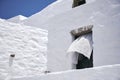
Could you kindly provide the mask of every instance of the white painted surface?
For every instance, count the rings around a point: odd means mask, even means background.
[[[9,75],[10,73],[10,77],[22,77],[41,74],[42,73],[46,70],[47,66],[46,67],[47,61],[47,47],[48,37],[47,39],[48,32],[45,30],[41,30],[43,29],[28,26],[12,23],[0,19],[0,80],[5,80],[5,78],[9,77]],[[15,54],[15,58],[13,59],[12,60],[12,65],[11,65],[11,61],[10,63],[11,67],[10,65],[9,67],[9,58],[10,54]],[[8,78],[7,80],[9,80]]]
[[[51,72],[56,71],[62,71],[66,70],[71,69],[71,55],[67,56],[66,52],[68,48],[72,42],[72,37],[69,32],[73,29],[91,24],[94,25],[93,32],[93,36],[94,58],[94,66],[120,64],[120,53],[119,55],[120,49],[120,38],[119,36],[120,32],[119,28],[120,22],[120,1],[118,0],[86,0],[88,3],[78,7],[72,9],[72,0],[58,0],[58,1],[49,6],[44,10],[39,13],[32,16],[27,20],[24,21],[25,24],[35,26],[46,29],[49,31],[48,58],[48,68]],[[120,65],[111,66],[95,68],[91,69],[77,70],[68,71],[64,72],[52,73],[47,75],[39,76],[34,76],[32,75],[38,75],[42,72],[46,70],[46,54],[47,32],[48,31],[23,25],[10,23],[6,22],[7,21],[0,20],[0,80],[5,79],[6,76],[7,78],[8,70],[8,58],[10,53],[13,53],[17,55],[13,64],[13,77],[26,77],[24,78],[15,78],[15,80],[69,80],[79,80],[80,78],[83,80],[104,80],[102,79],[109,80],[119,80],[120,78],[119,76],[120,72]],[[33,77],[27,77],[29,76],[33,76]]]
[[[13,17],[9,19],[7,19],[7,21],[17,23],[22,23],[22,21],[27,19],[28,18],[22,15],[18,15],[18,16]]]
[[[27,25],[39,27],[39,26],[47,21],[55,16],[59,15],[60,14],[64,13],[70,10],[72,10],[72,8],[73,0],[56,0],[56,1],[46,7],[46,8],[39,12],[27,18],[29,19],[22,21],[23,23]],[[96,1],[97,0],[86,0],[86,4],[92,3]],[[37,22],[34,22],[35,21]]]
[[[29,21],[25,22],[25,24],[30,25],[32,25],[43,28],[49,31],[49,35],[48,52],[48,70],[53,71],[61,71],[69,69],[71,69],[71,58],[69,58],[66,56],[66,52],[72,41],[72,36],[70,35],[70,31],[73,29],[89,25],[94,25],[93,32],[93,39],[94,55],[93,53],[94,59],[94,66],[99,66],[103,65],[116,64],[120,63],[120,58],[119,60],[120,54],[119,55],[120,49],[120,37],[118,37],[120,33],[119,27],[120,23],[120,0],[95,0],[87,1],[88,4],[85,4],[76,8],[72,9],[70,5],[72,5],[72,0],[58,0],[59,2],[54,5],[49,5],[56,8],[55,9],[51,8],[54,12],[58,12],[57,14],[51,14],[55,16],[53,16],[49,18],[49,10],[46,9],[42,11],[44,12],[45,10],[45,14],[43,12],[36,14],[29,18]],[[59,12],[58,13],[59,9],[63,11],[64,12]],[[55,6],[57,5],[62,5],[60,6]],[[36,21],[36,23],[32,23],[35,21]],[[46,13],[47,16],[44,16]],[[63,3],[65,4],[67,5],[63,5]],[[43,16],[45,17],[46,18],[41,17]],[[43,23],[42,21],[43,19]],[[54,55],[54,59],[53,57]]]
[[[70,4],[74,1],[70,0],[58,0],[52,3],[52,4],[48,6],[44,9],[41,11],[31,16],[26,20],[23,21],[24,24],[32,26],[34,25],[35,26],[40,27],[40,25],[44,23],[51,18],[55,16],[64,12],[72,9],[72,4]]]
[[[120,80],[120,75],[119,77],[120,73],[120,64],[116,65],[113,65],[101,67],[92,68],[80,70],[72,70],[60,72],[52,73],[44,75],[38,76],[27,77],[12,79],[13,80]]]

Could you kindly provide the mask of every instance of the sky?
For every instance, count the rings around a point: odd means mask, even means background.
[[[0,18],[4,19],[8,19],[15,16],[20,15],[22,15],[28,17],[40,11],[53,2],[57,0],[0,0]]]

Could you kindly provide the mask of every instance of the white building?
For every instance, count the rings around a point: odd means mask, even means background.
[[[119,61],[120,53],[119,55],[120,42],[120,38],[118,37],[120,33],[119,28],[120,22],[119,24],[120,16],[120,9],[119,11],[120,5],[120,1],[118,0],[86,0],[86,3],[80,6],[78,6],[74,8],[72,8],[73,0],[57,0],[57,1],[50,5],[46,8],[40,12],[30,17],[26,20],[25,19],[24,24],[29,25],[36,26],[45,29],[49,31],[48,40],[49,40],[48,47],[48,70],[52,72],[55,71],[61,71],[69,69],[71,69],[71,59],[68,59],[66,56],[66,52],[72,42],[71,30],[75,29],[89,25],[93,25],[93,30],[92,28],[93,34],[92,33],[93,40],[93,61],[94,66],[98,66],[114,64],[118,64],[120,63]]]
[[[92,26],[93,28],[89,29],[92,31],[92,36],[93,45],[92,43],[93,57],[93,66],[95,67],[99,66],[98,68],[89,69],[84,71],[80,70],[71,71],[59,73],[53,73],[49,75],[40,76],[27,78],[17,79],[18,80],[35,80],[33,79],[39,80],[39,79],[43,80],[48,80],[49,78],[52,80],[59,78],[58,80],[70,80],[70,75],[73,76],[73,79],[77,80],[79,79],[79,75],[81,75],[81,77],[86,75],[88,77],[82,79],[84,80],[89,80],[89,77],[91,80],[98,79],[109,79],[119,80],[118,74],[120,73],[120,65],[119,67],[120,61],[119,62],[120,53],[119,55],[120,49],[120,40],[119,36],[120,32],[119,28],[120,22],[119,24],[120,18],[120,1],[118,0],[79,0],[74,5],[74,1],[78,0],[57,0],[57,1],[53,3],[40,12],[33,15],[24,20],[20,20],[16,21],[16,18],[9,19],[8,21],[13,22],[19,23],[21,25],[36,26],[32,28],[38,27],[36,29],[41,28],[47,30],[48,30],[48,36],[47,57],[47,61],[48,59],[47,66],[47,71],[54,72],[70,70],[72,69],[72,65],[73,59],[72,54],[68,54],[67,51],[71,44],[72,44],[74,35],[71,34],[71,31],[77,31],[80,29],[84,29],[85,30]],[[90,73],[92,72],[94,74],[90,77],[85,73]],[[79,1],[84,1],[82,5]],[[116,66],[108,66],[106,65],[115,65]],[[103,77],[104,72],[107,77],[104,76]],[[100,67],[100,66],[107,66],[107,67]],[[64,77],[65,74],[68,77]],[[113,79],[112,77],[108,77],[109,76],[113,76]],[[117,65],[114,64],[119,64]],[[114,73],[116,74],[111,74]]]

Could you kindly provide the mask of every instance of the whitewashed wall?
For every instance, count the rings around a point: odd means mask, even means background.
[[[10,22],[18,23],[22,24],[22,21],[27,19],[28,18],[22,15],[18,15],[18,16],[13,17],[9,19],[6,20]]]
[[[12,73],[9,73],[14,77],[19,77],[35,75],[39,75],[45,71],[47,67],[46,65],[47,63],[47,47],[48,37],[47,39],[48,32],[45,30],[41,30],[43,29],[28,26],[12,23],[8,22],[4,20],[0,20],[0,80],[5,80],[9,75],[8,76],[8,71],[10,71],[11,67],[9,70],[9,55],[11,54],[15,54],[15,58],[13,62],[12,69]]]
[[[60,10],[64,11],[65,8],[65,12],[60,13],[55,16],[50,18],[42,25],[41,24],[41,19],[45,19],[41,17],[37,15],[36,15],[30,18],[31,19],[27,22],[24,24],[31,25],[35,25],[39,27],[43,28],[49,31],[49,34],[48,39],[49,37],[48,50],[49,54],[48,55],[48,70],[53,71],[61,71],[69,69],[71,69],[70,67],[71,59],[68,59],[67,55],[66,57],[66,52],[72,41],[72,36],[70,35],[70,31],[73,29],[84,26],[89,25],[94,25],[93,32],[93,39],[94,45],[93,43],[94,51],[94,55],[93,53],[94,59],[94,66],[108,65],[111,64],[120,64],[120,58],[119,60],[120,54],[119,55],[120,49],[120,38],[119,36],[120,32],[119,28],[120,22],[119,24],[120,18],[120,0],[86,0],[86,2],[87,4],[82,5],[73,9],[70,7],[72,7],[72,3],[69,2],[73,0],[58,0],[58,3],[54,4],[56,5],[52,5],[52,7],[58,7],[55,9],[53,9],[57,12],[59,10],[59,6],[54,6],[57,5],[61,4],[63,8],[62,9],[60,8]],[[37,20],[39,22],[34,23],[33,22],[32,24],[33,20]],[[67,2],[71,9],[70,10],[67,6],[66,8]],[[67,11],[66,9],[67,7]]]
[[[22,21],[22,23],[24,23],[28,25],[33,26],[40,27],[40,25],[44,23],[51,18],[59,14],[63,13],[72,9],[72,2],[74,1],[70,0],[56,0],[56,1],[46,7],[46,8],[39,12],[27,18],[29,19]],[[35,24],[34,22],[35,20]]]
[[[120,65],[112,65],[114,66],[109,66],[99,67],[87,69],[79,70],[74,70],[59,72],[49,74],[45,75],[38,76],[28,77],[21,78],[11,79],[14,80],[120,80],[120,75],[119,77],[120,71]]]

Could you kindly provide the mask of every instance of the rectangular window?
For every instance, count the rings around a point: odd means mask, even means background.
[[[86,3],[86,1],[84,0],[73,0],[73,3],[72,8],[79,6]]]
[[[72,53],[73,54],[72,59],[73,57],[72,65],[73,69],[76,69],[74,68],[79,69],[93,67],[93,44],[92,35],[92,31],[93,25],[89,25],[87,26],[81,27],[77,29],[72,30],[71,33],[74,38],[74,39],[67,52]]]

